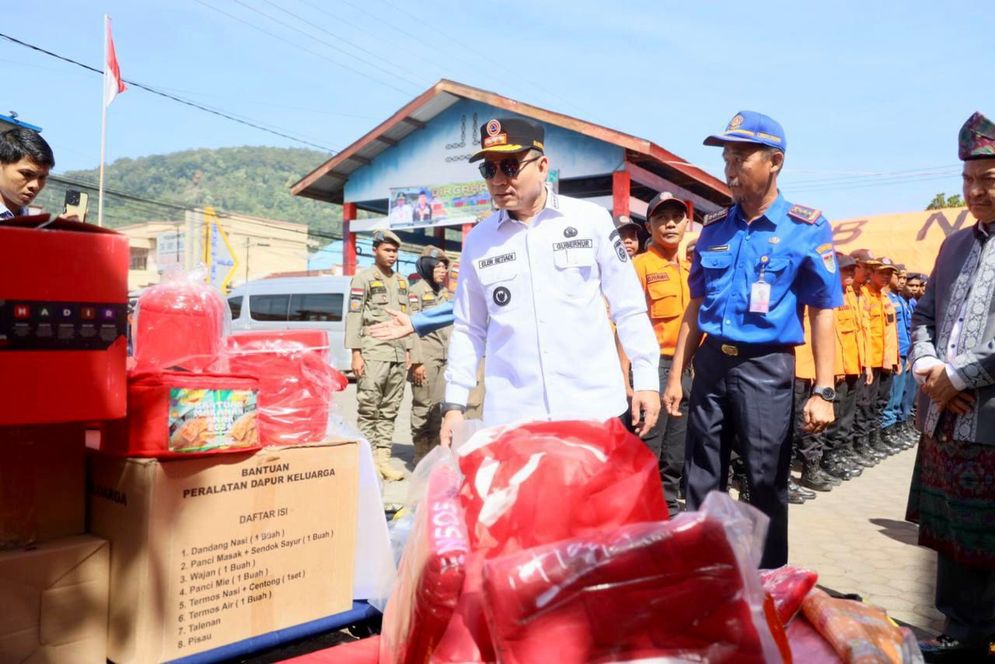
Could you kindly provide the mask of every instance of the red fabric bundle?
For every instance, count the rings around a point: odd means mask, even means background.
[[[737,551],[722,520],[711,516],[707,511],[682,514],[669,523],[647,523],[624,526],[609,532],[571,539],[486,561],[484,569],[485,607],[499,661],[503,663],[626,661],[653,658],[716,662],[781,662],[782,653],[763,611],[764,596],[755,576],[754,559]]]
[[[233,373],[256,376],[259,381],[259,417],[263,445],[284,445],[317,442],[325,439],[329,409],[333,393],[345,389],[348,380],[329,365],[327,333],[319,330],[301,331],[270,331],[233,333],[228,339],[228,364]]]
[[[203,369],[212,363],[223,349],[223,338],[230,320],[230,314],[227,303],[217,290],[197,279],[196,275],[174,275],[170,278],[144,291],[137,302],[134,338],[134,355],[140,368],[169,368],[180,364],[191,370]]]
[[[446,629],[457,603],[464,582],[465,562],[469,547],[463,514],[458,498],[459,479],[457,471],[451,465],[443,464],[432,470],[427,483],[425,497],[417,508],[415,525],[404,552],[398,573],[397,585],[385,609],[380,646],[380,662],[394,664],[420,664],[428,661]]]
[[[465,479],[461,493],[473,555],[468,559],[466,580],[455,615],[435,654],[435,662],[493,661],[494,656],[483,608],[481,583],[484,559],[566,539],[613,531],[627,524],[667,520],[667,510],[659,478],[658,461],[641,440],[626,431],[620,421],[613,419],[603,423],[582,421],[532,423],[513,428],[500,428],[478,434],[457,452]]]
[[[803,600],[816,583],[818,576],[815,572],[794,566],[787,565],[771,570],[761,570],[760,575],[764,590],[773,597],[778,616],[783,624],[787,625],[801,607]]]
[[[128,375],[128,419],[110,424],[102,441],[101,451],[118,456],[171,458],[210,453],[255,451],[261,447],[257,416],[258,381],[250,376],[213,373],[192,373],[180,371],[136,371]]]

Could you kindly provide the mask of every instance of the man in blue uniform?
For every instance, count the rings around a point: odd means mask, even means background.
[[[811,396],[803,403],[805,429],[819,433],[833,421],[835,340],[833,309],[842,305],[830,224],[819,211],[790,203],[780,195],[776,183],[785,159],[786,140],[782,127],[770,117],[745,110],[734,117],[723,133],[707,137],[705,145],[722,146],[726,178],[735,203],[730,209],[707,216],[693,255],[689,284],[691,300],[684,317],[663,404],[670,416],[680,416],[681,387],[678,379],[693,356],[694,376],[690,399],[685,472],[688,510],[698,509],[709,491],[726,489],[730,452],[735,440],[740,440],[749,486],[750,502],[771,518],[761,566],[769,569],[787,563],[787,500],[793,411],[794,347],[803,343],[802,310],[809,307],[816,375]]]

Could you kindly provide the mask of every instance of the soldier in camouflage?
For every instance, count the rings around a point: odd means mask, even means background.
[[[409,297],[407,280],[393,271],[401,241],[392,231],[375,231],[373,235],[375,265],[355,275],[351,283],[349,306],[346,322],[345,346],[352,350],[352,369],[357,379],[358,423],[360,430],[373,446],[378,472],[385,481],[397,481],[403,479],[403,472],[391,466],[391,450],[396,418],[404,393],[405,374],[410,364],[410,339],[390,341],[378,340],[367,334],[368,327],[389,319],[386,308],[406,312]]]
[[[452,329],[451,325],[421,337],[414,337],[411,353],[412,368],[408,374],[412,384],[411,430],[415,448],[415,464],[439,442],[441,418],[438,405],[443,401],[445,386],[444,373],[450,334]],[[414,313],[432,309],[449,301],[452,295],[447,287],[450,261],[441,248],[426,246],[417,262],[417,270],[422,279],[411,288],[409,296],[409,312]]]

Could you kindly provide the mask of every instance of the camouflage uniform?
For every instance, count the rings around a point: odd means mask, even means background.
[[[413,366],[424,365],[427,375],[422,386],[412,385],[411,430],[415,448],[415,464],[438,443],[441,420],[439,405],[443,400],[445,389],[444,375],[450,334],[453,326],[448,326],[419,338],[415,334],[410,358]],[[411,314],[433,308],[451,300],[451,294],[447,288],[441,287],[436,293],[424,278],[413,286],[409,295],[409,307]]]
[[[345,347],[354,350],[360,350],[365,364],[365,373],[357,381],[358,425],[375,450],[378,470],[385,479],[392,480],[401,479],[404,474],[391,468],[389,464],[396,417],[403,397],[406,368],[406,356],[411,344],[410,340],[381,341],[365,335],[368,326],[389,320],[386,308],[406,312],[408,300],[408,281],[396,273],[386,274],[376,265],[354,276],[351,285],[348,313],[346,319]]]

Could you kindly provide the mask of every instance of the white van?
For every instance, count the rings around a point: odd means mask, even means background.
[[[330,355],[333,366],[344,373],[351,373],[351,353],[344,347],[345,329],[345,317],[351,278],[342,276],[323,277],[294,277],[265,279],[250,281],[232,290],[228,297],[228,302],[231,309],[233,330],[269,330],[320,329],[327,332],[330,345]]]

